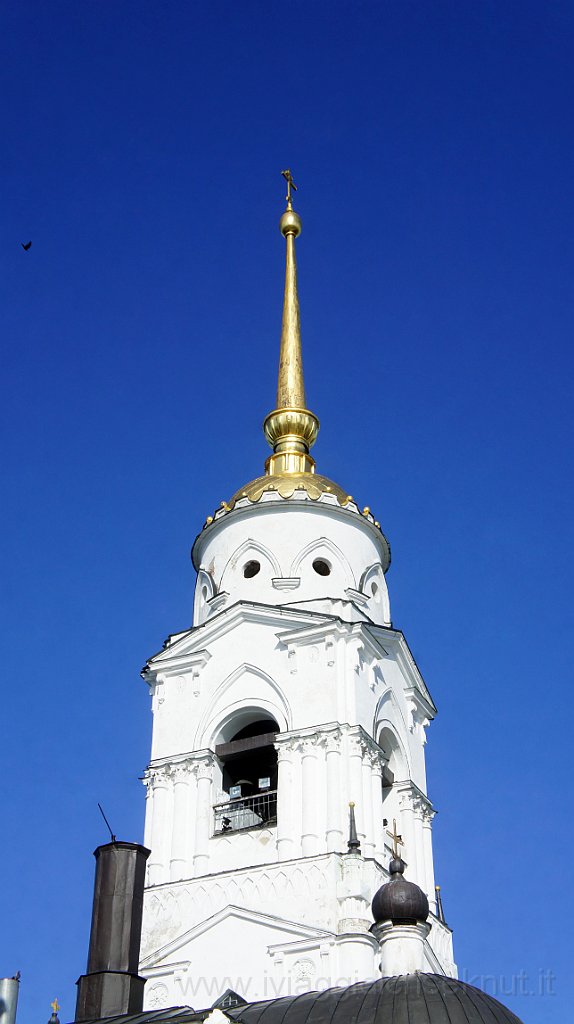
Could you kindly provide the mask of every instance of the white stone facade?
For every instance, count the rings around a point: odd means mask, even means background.
[[[228,987],[250,1000],[378,976],[380,967],[379,943],[371,932],[370,900],[385,878],[390,851],[386,825],[396,821],[405,843],[406,877],[420,884],[435,907],[431,828],[434,812],[426,793],[424,750],[426,727],[436,711],[402,633],[392,628],[385,576],[389,547],[369,512],[361,513],[351,501],[344,509],[330,494],[313,501],[302,491],[287,499],[267,491],[257,503],[239,502],[232,511],[223,507],[194,543],[193,558],[198,573],[192,629],[171,637],[147,666],[154,718],[151,762],[145,777],[147,789],[145,844],[151,849],[144,909],[141,973],[147,977],[146,1007],[187,1003],[198,1008],[211,1005]],[[277,786],[267,798],[273,811],[268,824],[247,808],[241,829],[230,796],[222,750],[256,722],[273,723]],[[455,975],[450,931],[433,916],[424,947],[425,970]],[[354,801],[361,855],[348,854],[349,802]]]

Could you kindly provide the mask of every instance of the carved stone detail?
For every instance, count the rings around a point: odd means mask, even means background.
[[[325,750],[327,754],[334,752],[341,752],[341,740],[342,738],[340,728],[330,733],[326,734],[324,740]]]
[[[170,774],[173,780],[174,784],[183,783],[187,783],[193,774],[193,768],[189,761],[185,761],[171,766]]]
[[[204,758],[204,759],[196,761],[192,768],[192,769],[198,780],[205,779],[213,780],[214,762],[214,758]]]

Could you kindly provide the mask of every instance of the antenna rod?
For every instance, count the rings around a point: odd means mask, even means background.
[[[98,801],[98,807],[100,811],[106,825],[110,833],[112,843],[116,843],[116,837],[112,830],[108,820],[100,803]]]

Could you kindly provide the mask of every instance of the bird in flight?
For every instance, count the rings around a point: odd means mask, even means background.
[[[30,241],[26,243],[21,243],[22,247],[25,251],[27,251],[31,248],[32,242],[33,241]]]

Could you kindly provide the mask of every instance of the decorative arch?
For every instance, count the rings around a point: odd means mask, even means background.
[[[193,621],[196,623],[201,621],[205,618],[207,602],[216,594],[216,588],[213,580],[210,574],[204,569],[200,568],[197,575],[194,603],[194,612]]]
[[[403,768],[402,779],[410,776],[410,757],[407,745],[404,740],[408,733],[407,725],[393,689],[388,688],[381,697],[376,708],[373,725],[373,735],[379,746],[386,750],[384,741],[380,742],[382,735],[390,742],[392,752],[398,755],[398,759]]]
[[[375,562],[364,570],[361,576],[358,589],[369,596],[367,588],[372,579],[378,579],[379,576],[383,574],[382,566],[381,562]]]
[[[244,663],[239,666],[219,685],[199,723],[195,740],[195,749],[212,748],[217,736],[229,721],[236,717],[239,711],[258,711],[275,719],[281,731],[287,731],[292,728],[291,721],[291,708],[284,693],[275,680],[261,669],[249,663]],[[256,686],[249,686],[249,695],[225,702],[225,695],[232,690],[238,681],[245,675],[255,677]]]
[[[342,550],[333,541],[324,536],[308,543],[298,554],[293,561],[288,575],[292,578],[299,576],[299,569],[302,561],[315,551],[319,554],[325,550],[329,551],[340,565],[348,577],[348,586],[356,587],[356,577],[347,558]]]
[[[409,759],[406,749],[393,724],[388,720],[380,723],[378,731],[377,740],[380,747],[384,750],[386,754],[390,754],[389,761],[389,765],[395,777],[395,781],[402,781],[410,776]]]
[[[395,692],[390,685],[385,690],[381,695],[377,703],[373,721],[373,735],[376,740],[377,724],[381,722],[384,718],[388,717],[388,712],[385,714],[385,705],[391,704],[394,713],[398,720],[398,722],[392,726],[396,729],[399,722],[406,735],[408,725]]]
[[[375,562],[364,570],[361,576],[359,584],[359,590],[367,596],[372,604],[373,610],[376,610],[376,618],[386,624],[390,624],[391,620],[390,615],[390,605],[388,589],[385,578],[383,568],[381,562]],[[377,594],[373,593],[373,587],[377,587]]]
[[[248,538],[240,544],[230,556],[224,568],[221,578],[223,580],[230,567],[234,568],[241,558],[248,553],[255,552],[259,554],[268,561],[272,569],[272,573],[274,577],[282,577],[281,568],[277,559],[273,553],[267,546],[252,538]]]
[[[270,706],[265,706],[266,702],[259,700],[249,700],[245,702],[237,702],[237,706],[231,706],[229,710],[219,722],[212,736],[212,746],[230,741],[238,731],[255,722],[261,721],[262,718],[272,720],[276,723],[279,732],[281,729],[281,722],[277,721],[278,716]]]

